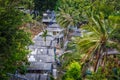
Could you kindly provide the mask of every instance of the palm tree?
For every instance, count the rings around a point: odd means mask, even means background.
[[[47,34],[47,30],[43,31],[42,38],[43,36],[45,43],[45,47],[46,45],[46,40]]]
[[[113,3],[109,3],[109,0],[103,0],[100,2],[99,0],[95,0],[95,1],[90,2],[90,5],[89,2],[87,7],[84,7],[88,9],[87,13],[86,11],[82,12],[87,14],[89,22],[89,24],[83,26],[82,29],[87,31],[84,33],[82,38],[81,36],[79,41],[77,41],[80,52],[80,53],[84,53],[85,55],[83,62],[87,62],[89,65],[89,62],[93,62],[94,60],[94,71],[97,71],[98,68],[101,63],[107,60],[107,56],[105,56],[108,52],[108,45],[110,45],[110,47],[114,47],[115,48],[120,49],[119,44],[119,42],[113,39],[111,39],[111,36],[115,36],[112,34],[116,32],[114,31],[119,27],[117,23],[116,22],[118,18],[115,18],[114,14],[113,16],[114,9],[114,5],[110,5]],[[76,15],[80,12],[73,12],[78,10],[73,10],[72,8],[70,12],[69,9],[65,9],[68,10],[67,15],[66,12],[63,10],[61,10],[61,14],[59,18],[58,18],[59,23],[65,26],[76,24],[77,21],[78,23],[80,19],[75,18],[80,16]],[[73,15],[71,14],[74,13]],[[109,5],[106,5],[107,4]]]
[[[58,12],[59,15],[57,17],[57,21],[61,26],[65,28],[66,38],[67,36],[69,31],[69,27],[72,27],[70,26],[75,27],[76,27],[78,23],[85,20],[87,18],[83,17],[82,13],[83,15],[83,8],[84,4],[79,4],[83,2],[82,0],[73,0],[75,1],[69,0],[60,0],[58,1],[59,7],[59,14]],[[61,4],[63,5],[60,5]]]
[[[89,62],[94,61],[94,71],[97,71],[97,70],[100,64],[102,64],[102,62],[105,62],[107,60],[107,53],[108,53],[108,50],[110,46],[112,48],[120,49],[118,37],[117,39],[113,39],[113,38],[115,35],[114,35],[116,31],[119,28],[119,23],[118,22],[119,21],[119,16],[116,16],[114,15],[114,5],[111,5],[111,3],[109,3],[106,1],[103,0],[103,1],[102,0],[100,4],[98,0],[95,1],[92,4],[95,5],[95,6],[91,6],[92,9],[92,11],[88,12],[90,15],[89,15],[89,24],[85,25],[82,28],[84,30],[88,31],[86,33],[83,33],[84,36],[82,38],[80,38],[80,41],[78,42],[79,47],[82,53],[85,53],[84,61],[86,60],[89,65]],[[109,5],[106,6],[106,3],[108,3]],[[96,3],[97,5],[95,5]],[[106,10],[106,8],[108,9]],[[95,61],[94,59],[96,59]],[[111,5],[111,8],[110,5]],[[96,6],[96,8],[95,7]]]
[[[87,32],[82,34],[85,36],[82,37],[78,43],[81,51],[82,52],[87,54],[85,55],[84,59],[89,61],[92,62],[90,61],[95,61],[94,70],[95,71],[97,71],[98,67],[102,61],[106,59],[107,58],[103,56],[106,55],[107,55],[108,51],[108,45],[110,45],[110,47],[113,47],[114,44],[116,48],[119,49],[120,49],[119,44],[118,42],[110,38],[112,37],[109,36],[112,36],[114,31],[117,29],[115,28],[119,26],[114,23],[113,25],[112,23],[109,17],[109,19],[106,19],[102,18],[102,16],[95,15],[97,16],[92,16],[91,20],[93,21],[87,25],[86,25],[81,29],[85,29]],[[105,59],[102,59],[103,58]],[[94,60],[95,59],[97,60]]]

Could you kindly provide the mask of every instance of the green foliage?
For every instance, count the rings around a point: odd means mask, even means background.
[[[17,68],[23,65],[23,63],[26,63],[27,61],[27,53],[29,52],[26,47],[27,46],[31,43],[30,36],[30,34],[29,34],[22,29],[21,28],[23,23],[26,23],[23,21],[26,21],[26,15],[25,15],[21,12],[15,9],[16,5],[18,6],[20,5],[16,3],[20,1],[14,2],[11,0],[2,1],[0,0],[0,48],[1,46],[0,51],[0,79],[3,80],[7,80],[6,77],[7,77],[6,74],[9,73],[14,73]]]
[[[78,62],[72,62],[68,67],[68,69],[66,73],[63,77],[62,80],[82,80],[81,77],[81,67]]]
[[[32,10],[30,9],[34,9],[34,4],[33,0],[21,0],[20,2],[20,6],[24,7],[24,8],[28,9]]]
[[[35,10],[37,10],[41,13],[40,14],[44,13],[42,12],[45,11],[49,9],[50,10],[54,10],[56,5],[57,0],[34,0],[35,6]]]
[[[119,28],[120,24],[119,21],[120,23],[120,15],[114,16],[116,15],[113,15],[108,18],[112,21],[110,22],[115,24],[114,29],[116,30],[113,31],[111,37],[110,35],[111,39],[113,39],[115,41],[120,42],[120,33],[119,35],[120,31],[120,26]]]
[[[80,39],[79,43],[78,43],[81,50],[81,51],[85,53],[87,55],[84,58],[86,57],[86,59],[93,60],[94,60],[93,57],[95,57],[96,57],[96,60],[98,61],[95,61],[95,65],[96,63],[94,70],[95,68],[95,72],[97,67],[98,67],[100,59],[101,54],[102,56],[104,52],[107,52],[108,47],[105,46],[111,45],[109,46],[112,48],[120,49],[119,45],[120,44],[109,36],[112,36],[116,34],[113,34],[114,30],[115,32],[117,28],[115,27],[117,27],[116,24],[118,23],[111,23],[111,20],[109,19],[105,19],[105,16],[96,14],[94,15],[95,14],[91,14],[94,16],[91,16],[91,20],[88,25],[84,25],[82,29],[84,29],[88,32],[83,34],[85,35]],[[100,57],[97,57],[95,56],[99,56]],[[119,40],[118,37],[117,39]]]
[[[57,16],[57,20],[60,25],[64,27],[72,26],[76,26],[78,22],[79,22],[83,21],[87,19],[86,15],[84,13],[84,8],[82,8],[86,6],[86,5],[83,0],[73,0],[75,1],[69,0],[59,0],[57,6],[59,13],[58,14],[60,15]]]
[[[46,41],[47,34],[47,30],[43,31],[42,37],[44,38],[44,41]]]
[[[76,49],[76,44],[73,42],[69,42],[67,45],[67,49],[65,50],[72,50],[72,51]]]
[[[76,24],[80,22],[85,20],[89,20],[92,15],[92,12],[95,16],[95,14],[99,14],[103,13],[104,17],[104,18],[108,18],[108,16],[114,13],[114,14],[119,13],[120,13],[118,9],[118,7],[120,7],[119,3],[120,3],[119,1],[115,0],[100,0],[102,1],[96,0],[91,0],[93,1],[87,0],[73,0],[75,1],[69,0],[59,0],[57,3],[57,10],[58,10],[60,15],[58,17],[58,23],[64,27],[72,26],[76,26]]]
[[[93,72],[92,75],[88,75],[86,78],[89,80],[97,80],[95,79],[100,80],[107,80],[104,73],[103,73],[101,69],[100,69],[96,72],[97,73]]]
[[[63,54],[60,58],[62,66],[61,67],[64,71],[70,63],[74,61],[78,62],[82,59],[83,55],[81,54],[80,56],[79,50],[77,44],[75,44],[75,41],[71,41],[73,42],[69,42],[67,45],[67,48],[65,54]]]
[[[78,39],[76,39],[76,43],[78,48],[77,48],[79,52],[86,55],[82,58],[85,58],[81,61],[83,62],[87,61],[90,62],[94,62],[94,64],[92,64],[94,68],[94,71],[97,71],[98,67],[102,64],[100,64],[105,58],[106,57],[102,57],[103,53],[107,52],[109,48],[107,47],[109,44],[112,49],[116,49],[120,50],[120,45],[119,41],[120,41],[119,35],[120,17],[120,13],[118,8],[116,7],[119,7],[119,4],[116,4],[117,2],[120,3],[116,0],[90,0],[73,0],[75,1],[69,0],[61,0],[59,1],[58,2],[59,10],[59,14],[57,19],[59,24],[66,28],[69,26],[76,26],[77,23],[82,21],[83,20],[87,19],[89,22],[88,24],[81,26],[83,28],[80,30],[84,30],[87,31],[83,33],[83,37],[81,37]],[[100,77],[102,76],[98,74],[95,74],[95,76]]]
[[[33,15],[28,14],[24,15],[25,17],[24,18],[24,22],[21,24],[25,24],[33,21],[32,16],[33,18]]]
[[[62,70],[65,70],[70,63],[74,60],[75,60],[75,55],[73,58],[73,54],[69,53],[64,53],[66,54],[62,55],[60,59],[61,61],[62,67],[61,65]]]
[[[120,76],[119,72],[120,74],[120,70],[118,64],[117,65],[113,57],[111,55],[108,60],[104,66],[105,67],[99,67],[99,68],[97,72],[93,72],[92,75],[87,75],[87,77],[86,78],[90,80],[97,80],[95,79],[102,80],[119,80],[120,79],[119,75]],[[118,57],[117,56],[117,58],[118,58]]]

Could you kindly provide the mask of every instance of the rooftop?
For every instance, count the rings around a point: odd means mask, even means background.
[[[32,63],[31,63],[28,69],[29,70],[36,70],[47,71],[51,71],[52,67],[52,63],[48,63],[38,62],[34,62]]]

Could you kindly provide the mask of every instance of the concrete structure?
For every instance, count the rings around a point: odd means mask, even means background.
[[[33,39],[34,45],[38,45],[40,47],[51,47],[49,46],[53,47],[55,45],[52,43],[55,43],[54,39],[55,41],[55,38],[53,36],[49,35],[46,36],[46,37],[42,37],[42,33],[39,34]],[[44,39],[46,38],[46,40]]]
[[[52,11],[47,10],[44,14],[43,12],[43,17],[42,22],[46,24],[49,24],[56,23],[55,17],[56,17],[55,13],[56,12]]]
[[[41,71],[42,73],[45,72],[51,73],[52,69],[52,63],[48,63],[40,62],[34,62],[32,63],[31,63],[29,67],[26,69],[29,71]]]
[[[64,29],[62,28],[57,24],[53,24],[49,25],[46,29],[48,32],[48,34],[52,34],[50,35],[54,36],[55,40],[56,38],[57,44],[61,45],[61,41],[62,43],[64,39]]]
[[[44,74],[32,73],[28,73],[24,76],[26,76],[27,80],[50,80],[49,76],[47,75],[49,74],[43,73]]]
[[[49,74],[52,74],[55,79],[57,79],[57,68],[52,66],[57,66],[58,58],[55,57],[61,54],[63,50],[62,51],[57,49],[56,48],[57,45],[61,45],[62,43],[60,42],[63,42],[64,45],[64,29],[59,26],[56,22],[55,18],[56,16],[54,12],[48,11],[47,12],[43,14],[43,18],[42,21],[43,23],[47,23],[48,25],[46,29],[44,30],[47,30],[47,36],[45,37],[42,36],[44,32],[42,32],[35,36],[33,39],[34,44],[33,44],[28,47],[31,51],[29,55],[28,56],[28,61],[30,62],[30,66],[27,68],[30,74],[31,73],[32,73],[37,72],[41,74],[42,75],[37,76],[39,75],[34,75],[33,73],[33,75],[36,76],[36,78],[32,78],[29,80],[33,79],[31,80],[50,80],[47,78]],[[31,74],[28,76],[32,75],[32,74]],[[59,53],[58,55],[56,54]]]

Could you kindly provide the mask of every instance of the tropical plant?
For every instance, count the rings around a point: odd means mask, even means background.
[[[20,3],[23,8],[24,5],[24,8],[32,10],[33,8],[34,10],[34,4],[33,0],[21,0]]]
[[[80,38],[78,42],[77,40],[79,47],[78,45],[80,53],[85,53],[85,57],[84,58],[83,63],[87,62],[88,64],[93,61],[94,71],[97,71],[98,68],[102,61],[103,62],[107,60],[108,59],[104,56],[108,54],[108,45],[110,45],[109,47],[116,49],[120,49],[119,42],[118,43],[119,39],[117,38],[111,39],[111,35],[112,37],[116,36],[112,33],[115,33],[119,26],[119,23],[116,21],[119,21],[119,17],[120,15],[114,15],[116,11],[114,1],[112,2],[109,1],[111,0],[106,0],[98,1],[100,0],[96,0],[92,1],[88,1],[87,4],[86,2],[87,6],[85,5],[83,9],[87,9],[87,11],[83,11],[87,17],[88,21],[89,19],[89,24],[83,26],[82,29],[83,30],[85,30],[85,33],[83,33],[83,37]],[[73,7],[68,8],[67,4],[66,2],[66,7],[65,5],[64,9],[60,9],[61,14],[59,18],[58,16],[58,22],[63,25],[67,27],[69,25],[73,25],[76,21],[79,22],[79,19],[75,19],[77,18],[75,17],[80,18],[77,14],[79,14],[79,10],[78,9]],[[78,10],[78,13],[74,11],[77,10]],[[84,5],[85,3],[85,1],[83,1]],[[70,4],[68,3],[68,5],[72,5]],[[73,2],[71,0],[69,1]],[[83,14],[81,15],[82,16],[83,16]],[[74,9],[76,10],[73,10]],[[73,13],[75,14],[72,14]]]
[[[102,80],[119,80],[120,79],[119,75],[120,77],[119,73],[119,69],[120,70],[117,62],[114,60],[115,58],[114,59],[112,54],[108,59],[108,61],[107,61],[105,66],[99,67],[97,72],[92,72],[92,74],[91,75],[87,75],[86,78],[90,80],[97,80],[95,79]],[[117,56],[116,58],[118,58]]]
[[[43,37],[45,42],[45,47],[46,45],[46,38],[48,34],[46,29],[45,31],[44,29],[42,36]]]
[[[34,0],[35,8],[36,11],[37,9],[40,13],[41,14],[45,11],[49,9],[50,10],[54,10],[56,5],[57,0]]]
[[[81,67],[78,62],[72,62],[68,67],[68,69],[66,73],[63,77],[62,80],[82,80],[81,77]]]
[[[100,1],[95,0],[97,1],[93,2],[93,5],[97,6],[96,7],[92,6],[92,12],[90,12],[89,23],[89,24],[85,26],[84,25],[82,29],[86,30],[87,32],[82,34],[85,36],[81,38],[79,42],[79,46],[81,50],[81,52],[84,52],[88,54],[84,57],[85,60],[85,58],[90,61],[94,60],[95,59],[96,59],[94,67],[94,70],[97,71],[98,67],[102,61],[103,60],[105,60],[105,54],[106,56],[108,52],[108,47],[106,46],[110,45],[111,49],[112,48],[120,49],[119,44],[118,46],[119,42],[117,41],[120,39],[116,38],[119,39],[116,41],[112,39],[111,40],[111,36],[113,37],[114,34],[113,34],[116,29],[118,29],[119,25],[117,21],[119,21],[119,16],[114,16],[113,14],[114,10],[114,6],[113,4],[111,9],[111,7],[109,7],[111,3],[108,3],[107,8],[108,8],[106,11],[106,7],[105,7],[107,3],[107,1],[101,1],[101,3],[98,2]],[[99,4],[97,5],[94,4]],[[103,57],[104,59],[102,59]]]
[[[58,18],[57,21],[58,19],[58,23],[64,27],[72,26],[76,27],[76,26],[78,27],[81,26],[76,24],[81,23],[86,20],[87,20],[87,17],[85,13],[85,9],[87,11],[89,9],[90,5],[90,1],[84,0],[73,0],[75,1],[69,0],[59,0],[57,4],[58,14],[59,14],[57,18]]]
[[[89,59],[90,61],[94,60],[95,57],[96,60],[94,70],[96,71],[100,63],[101,62],[103,62],[101,61],[105,59],[102,59],[105,54],[106,56],[108,52],[108,48],[107,45],[110,45],[110,47],[114,47],[115,48],[120,49],[119,44],[118,42],[110,38],[111,34],[112,36],[115,29],[116,31],[116,25],[115,23],[111,24],[112,22],[111,23],[110,18],[108,19],[104,19],[104,18],[102,15],[101,17],[97,15],[98,16],[92,17],[92,21],[94,22],[88,24],[88,25],[83,27],[83,29],[87,30],[87,33],[82,34],[85,35],[80,39],[79,44],[79,48],[80,46],[81,51],[87,53],[86,57],[83,58],[85,59]]]
[[[58,15],[57,16],[57,22],[62,26],[60,27],[64,27],[65,28],[65,32],[66,38],[67,40],[69,33],[69,29],[72,27],[80,27],[80,25],[81,25],[83,21],[87,20],[87,18],[85,14],[84,13],[84,8],[82,8],[86,6],[86,2],[88,1],[78,0],[73,0],[75,1],[69,0],[59,0],[57,4]]]
[[[95,79],[100,80],[107,80],[107,79],[104,73],[103,73],[101,68],[100,67],[96,73],[94,72],[93,71],[92,75],[87,75],[86,79],[91,80],[97,80]]]
[[[27,63],[27,53],[29,53],[29,52],[26,46],[28,46],[31,42],[30,36],[29,33],[25,32],[22,28],[23,22],[26,22],[26,14],[25,16],[23,12],[21,12],[15,8],[17,6],[18,8],[19,4],[17,4],[21,1],[18,0],[14,2],[14,0],[5,0],[7,1],[0,0],[0,48],[1,46],[0,51],[0,79],[3,80],[9,80],[5,78],[7,77],[7,73],[14,73],[17,68],[21,66],[22,66],[23,62]]]

